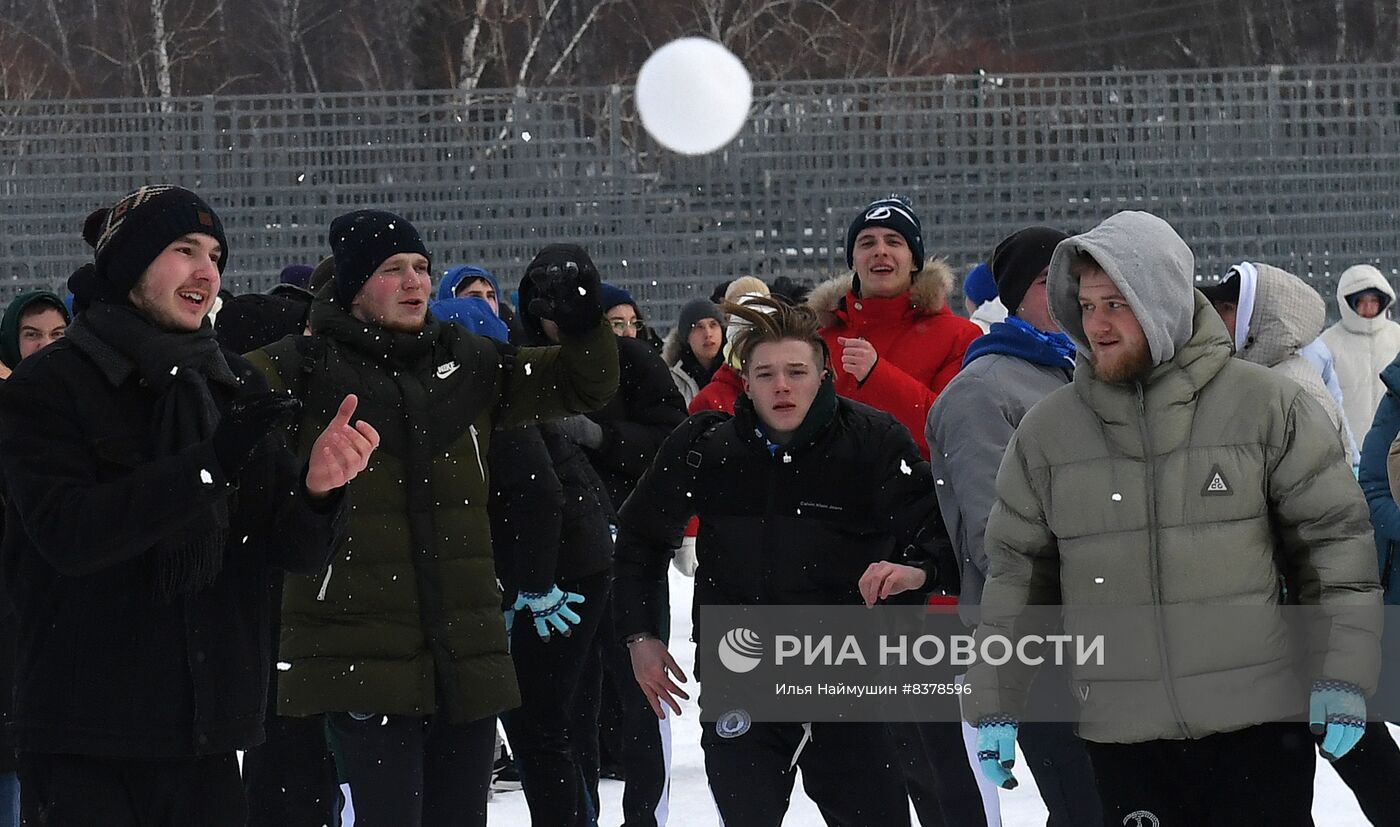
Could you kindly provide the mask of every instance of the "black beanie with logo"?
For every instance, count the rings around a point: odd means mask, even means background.
[[[120,301],[134,288],[149,265],[173,242],[188,234],[200,233],[214,237],[223,251],[216,265],[222,274],[228,260],[229,248],[220,217],[197,195],[186,189],[171,185],[146,185],[126,195],[109,208],[100,209],[89,215],[84,225],[84,237],[95,250],[93,285],[96,289],[92,297],[97,300]]]
[[[849,225],[846,236],[846,258],[848,267],[854,267],[853,257],[855,241],[862,230],[871,227],[881,227],[894,230],[904,238],[910,249],[913,257],[913,272],[917,274],[923,269],[925,252],[920,221],[908,199],[898,196],[892,196],[871,202]]]

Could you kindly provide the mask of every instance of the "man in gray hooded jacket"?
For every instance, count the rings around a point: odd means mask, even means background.
[[[965,623],[974,626],[987,569],[984,539],[987,519],[995,499],[995,479],[1009,440],[1028,411],[1045,396],[1071,382],[1076,348],[1050,316],[1047,289],[1048,267],[1057,244],[1069,236],[1061,230],[1035,225],[1013,233],[998,244],[989,262],[998,294],[1007,303],[1008,315],[969,345],[960,373],[949,383],[930,410],[926,430],[939,504],[962,572],[958,611]],[[1053,827],[1098,823],[1100,809],[1087,754],[1068,721],[1025,724],[1021,740]],[[1062,680],[1053,687],[1068,696]]]
[[[1107,825],[1146,819],[1164,824],[1309,823],[1315,758],[1308,727],[1292,722],[1305,710],[1327,758],[1344,756],[1360,737],[1379,668],[1380,593],[1366,507],[1328,417],[1306,390],[1268,370],[1232,358],[1227,330],[1204,296],[1192,289],[1194,258],[1169,224],[1145,212],[1123,212],[1058,245],[1049,269],[1051,314],[1078,347],[1074,380],[1029,411],[1006,449],[986,536],[989,570],[977,638],[1024,637],[1028,606],[1060,604],[1067,633],[1108,635],[1105,658],[1072,664],[1081,736],[1088,744]],[[963,715],[979,727],[978,758],[986,775],[1010,787],[1016,735],[1034,668],[1014,658],[999,667],[980,662],[969,671]],[[1290,596],[1331,622],[1308,627],[1311,659],[1301,666],[1279,604],[1283,582]],[[1108,611],[1128,620],[1119,627],[1094,626]],[[1228,614],[1235,624],[1209,624]]]

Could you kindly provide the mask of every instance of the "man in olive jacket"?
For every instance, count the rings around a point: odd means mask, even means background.
[[[428,316],[429,255],[416,229],[399,215],[363,209],[336,219],[329,229],[336,276],[313,301],[310,337],[290,337],[250,356],[276,388],[287,388],[304,403],[299,430],[305,435],[330,414],[329,402],[352,388],[382,436],[381,449],[358,482],[347,541],[319,577],[288,577],[283,600],[279,710],[283,715],[327,714],[331,743],[363,824],[484,824],[497,714],[520,704],[493,562],[488,516],[487,452],[492,428],[595,410],[608,402],[618,384],[616,340],[601,316],[598,273],[582,248],[553,244],[538,255],[528,271],[539,286],[533,309],[560,329],[560,346],[515,349]]]
[[[1232,357],[1225,326],[1203,296],[1192,288],[1195,259],[1167,222],[1146,213],[1125,212],[1057,245],[1049,270],[1050,311],[1079,350],[1074,379],[1029,411],[1007,448],[985,537],[989,564],[978,643],[998,634],[1017,639],[1029,623],[1026,605],[1062,603],[1067,633],[1108,634],[1104,659],[1074,666],[1074,693],[1108,824],[1127,823],[1135,813],[1165,823],[1309,823],[1315,759],[1312,739],[1303,724],[1286,722],[1306,711],[1327,757],[1340,757],[1359,739],[1379,668],[1380,593],[1367,509],[1331,423],[1313,398],[1295,382]],[[1001,667],[980,664],[969,670],[964,716],[979,727],[978,758],[989,778],[1009,788],[1016,733],[1033,669],[1013,659]],[[1300,664],[1279,604],[1287,599],[1310,606],[1331,623],[1309,628],[1312,658]],[[1109,609],[1125,622],[1112,629],[1096,623]]]

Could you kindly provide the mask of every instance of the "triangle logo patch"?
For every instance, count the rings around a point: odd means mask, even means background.
[[[1201,492],[1202,496],[1227,496],[1233,494],[1233,490],[1218,464],[1213,466],[1204,486]]]

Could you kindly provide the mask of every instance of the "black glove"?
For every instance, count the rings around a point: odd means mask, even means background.
[[[562,333],[576,337],[585,335],[598,326],[602,317],[600,276],[590,257],[581,247],[571,244],[551,244],[539,252],[526,270],[526,275],[535,285],[535,296],[530,302],[528,310],[537,317],[554,321]]]
[[[289,395],[264,392],[241,397],[235,400],[219,422],[211,438],[212,446],[225,477],[232,479],[240,473],[252,457],[254,449],[274,428],[287,424],[300,408],[302,403]]]

